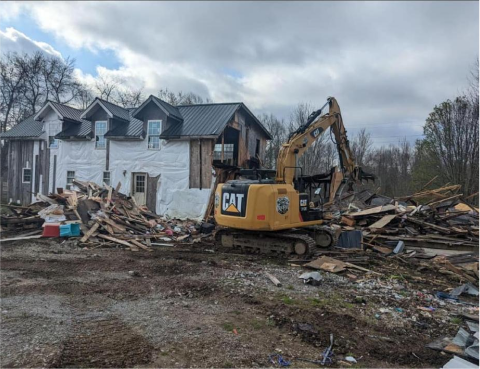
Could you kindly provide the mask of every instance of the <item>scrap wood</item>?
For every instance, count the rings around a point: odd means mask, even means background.
[[[345,262],[326,256],[323,256],[315,260],[303,265],[306,267],[314,269],[318,269],[325,270],[330,272],[337,273],[345,270],[346,264]]]
[[[384,216],[379,220],[373,224],[368,227],[371,229],[376,229],[385,227],[388,224],[397,216],[394,214],[391,215],[386,215]]]
[[[22,240],[33,239],[37,239],[42,237],[42,235],[32,235],[30,236],[15,237],[13,238],[0,239],[0,242],[15,241]]]
[[[379,206],[372,208],[364,210],[358,212],[348,213],[348,216],[355,218],[358,217],[365,216],[382,213],[392,211],[396,209],[396,205],[392,205],[388,204],[390,205]]]
[[[374,274],[378,275],[382,275],[382,273],[380,273],[370,270],[369,269],[358,266],[349,262],[347,262],[344,264],[348,267],[360,270],[365,272]]]
[[[140,242],[136,240],[132,239],[130,240],[128,240],[132,243],[140,248],[141,248],[147,251],[153,251],[153,250],[145,245],[144,245]]]
[[[435,225],[436,224],[429,223],[410,217],[407,216],[407,221],[419,225],[423,227],[426,227],[434,229],[440,232],[445,234],[449,234],[451,233],[449,229]]]
[[[265,273],[266,275],[275,286],[280,287],[281,287],[281,283],[276,277],[271,274],[267,272]]]
[[[130,248],[136,248],[132,244],[122,240],[106,235],[102,234],[99,233],[98,236],[99,237],[116,243],[121,244]]]
[[[100,225],[99,223],[95,223],[88,231],[80,240],[82,243],[87,241],[90,236],[97,230]]]

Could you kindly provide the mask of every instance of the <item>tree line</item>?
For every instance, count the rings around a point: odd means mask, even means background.
[[[350,138],[350,146],[357,164],[377,177],[375,184],[368,184],[364,186],[387,196],[405,196],[419,190],[427,183],[434,178],[430,186],[441,186],[447,184],[460,184],[465,197],[469,196],[472,203],[478,204],[479,178],[479,82],[478,59],[470,78],[470,87],[464,94],[440,103],[433,108],[423,127],[423,137],[412,144],[404,138],[396,144],[375,146],[371,134],[364,128],[358,134]],[[276,168],[276,160],[281,144],[287,141],[290,133],[305,123],[314,108],[307,103],[300,103],[292,111],[288,120],[280,119],[271,114],[262,114],[260,119],[274,137],[267,145],[265,161],[264,165],[269,168]],[[309,175],[329,172],[332,167],[338,164],[338,153],[330,132],[326,132],[310,147],[299,161],[299,166],[303,167],[303,173]]]
[[[131,88],[125,79],[101,72],[91,84],[82,83],[77,76],[75,69],[75,60],[71,58],[62,59],[40,52],[31,54],[6,53],[0,57],[0,132],[4,132],[26,118],[39,111],[48,100],[84,109],[97,97],[124,107],[135,107],[145,100],[143,88]],[[174,105],[187,104],[197,104],[210,101],[192,92],[185,93],[181,91],[176,93],[162,88],[157,95],[164,100]]]

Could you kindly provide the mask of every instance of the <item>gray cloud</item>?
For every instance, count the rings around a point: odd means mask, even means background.
[[[44,31],[53,33],[74,47],[84,47],[92,49],[110,48],[115,50],[124,66],[117,73],[125,73],[143,83],[152,92],[165,87],[174,90],[192,90],[217,101],[242,100],[258,112],[272,112],[288,118],[288,112],[297,102],[309,102],[318,107],[327,96],[336,96],[342,107],[347,125],[354,130],[366,126],[379,135],[418,134],[421,125],[434,105],[463,91],[467,86],[467,76],[478,56],[479,33],[478,2],[96,2],[60,3],[31,3],[30,12]]]

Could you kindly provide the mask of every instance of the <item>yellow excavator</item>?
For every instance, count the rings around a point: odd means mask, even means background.
[[[351,185],[364,179],[375,179],[372,175],[366,173],[356,165],[350,149],[339,106],[335,98],[330,97],[324,106],[310,115],[306,123],[290,134],[288,142],[283,144],[278,154],[275,178],[269,178],[270,170],[246,170],[240,173],[253,179],[231,180],[217,186],[215,197],[214,215],[217,225],[224,227],[217,231],[216,238],[224,247],[239,248],[245,251],[267,253],[294,254],[306,256],[312,252],[316,246],[329,247],[333,243],[334,237],[328,227],[323,226],[323,209],[317,202],[311,201],[309,194],[305,192],[302,170],[298,165],[298,160],[305,152],[327,129],[331,127],[340,157],[340,170],[333,173],[330,185],[330,200],[346,185]]]

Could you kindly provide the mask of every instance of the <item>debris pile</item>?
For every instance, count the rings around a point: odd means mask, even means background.
[[[341,230],[346,231],[360,230],[363,237],[362,244],[379,252],[385,254],[391,254],[401,240],[407,248],[436,248],[463,251],[478,252],[479,236],[479,222],[478,209],[466,203],[462,197],[459,185],[451,185],[432,190],[423,190],[414,194],[397,198],[391,198],[376,194],[366,189],[357,193],[347,193],[343,195],[339,206],[330,209],[330,217],[334,223],[339,223]]]
[[[96,183],[72,180],[76,190],[57,189],[57,193],[46,196],[37,194],[38,201],[26,207],[7,205],[13,215],[2,216],[2,226],[9,228],[33,224],[33,227],[44,226],[42,235],[32,237],[64,237],[80,236],[80,229],[83,234],[79,242],[86,247],[97,247],[120,246],[133,251],[146,250],[151,251],[151,246],[172,246],[171,242],[194,242],[207,236],[200,233],[211,228],[189,220],[184,221],[161,217],[152,212],[145,206],[138,206],[133,197],[129,197],[119,192],[119,186],[115,189],[109,185],[100,186]]]

